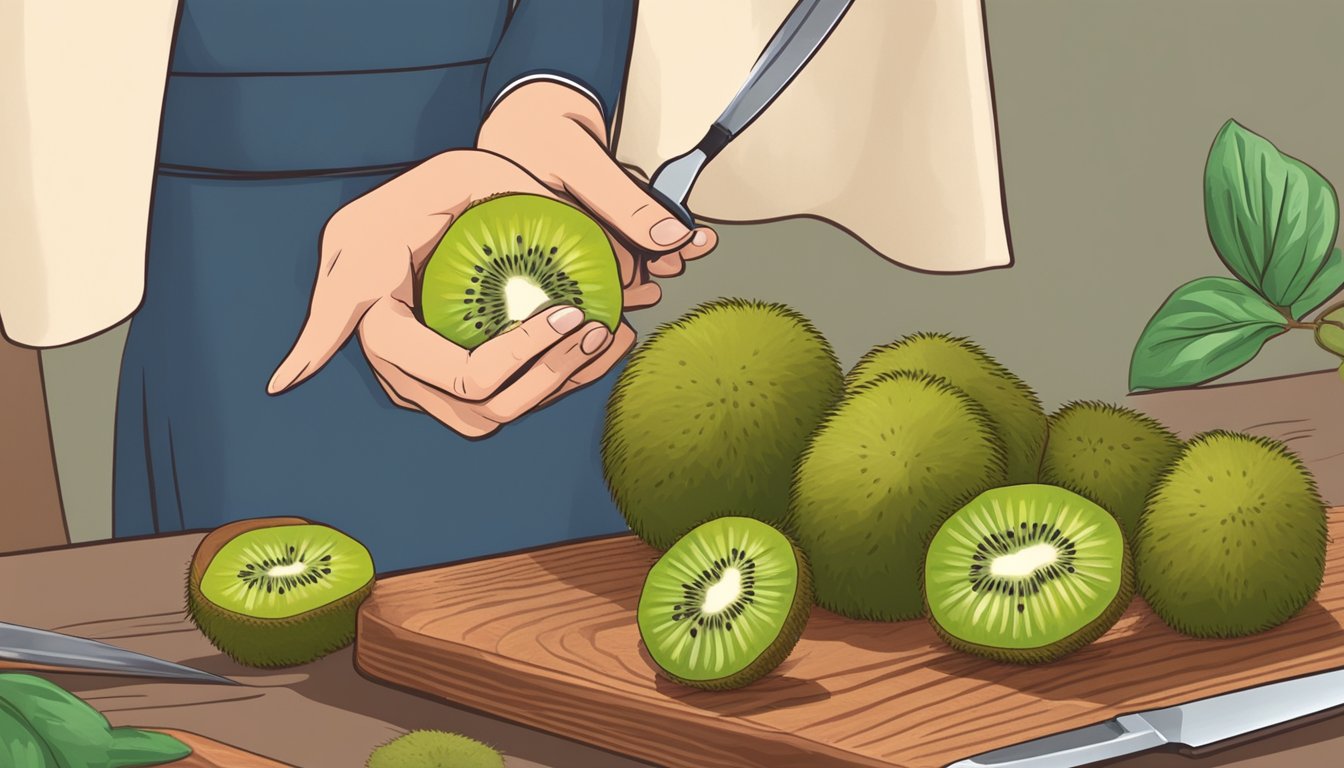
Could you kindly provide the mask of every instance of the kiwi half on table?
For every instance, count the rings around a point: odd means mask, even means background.
[[[472,349],[547,308],[568,304],[582,310],[587,320],[601,322],[615,333],[622,310],[622,283],[613,247],[604,230],[589,215],[562,201],[534,194],[504,193],[473,204],[452,223],[426,263],[419,289],[418,307],[426,325],[461,347]]]
[[[374,587],[374,566],[370,553],[361,543],[333,528],[292,517],[243,520],[217,528],[204,538],[193,556],[187,579],[187,607],[189,616],[213,645],[238,662],[253,667],[278,667],[307,663],[350,644],[354,639],[357,609]]]
[[[648,573],[637,608],[637,623],[642,640],[654,662],[670,680],[693,687],[720,690],[746,686],[773,671],[793,650],[806,624],[813,600],[809,567],[805,556],[786,536],[768,524],[750,517],[718,517],[691,530],[661,556]]]
[[[996,488],[981,494],[946,520],[930,542],[924,566],[925,597],[934,629],[952,648],[1004,662],[1026,664],[1052,661],[1088,645],[1110,629],[1125,611],[1134,595],[1134,575],[1127,542],[1116,519],[1105,509],[1066,489],[1038,483]]]

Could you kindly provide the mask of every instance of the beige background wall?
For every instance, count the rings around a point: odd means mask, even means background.
[[[1344,3],[1337,0],[986,0],[1009,218],[1017,264],[1011,270],[960,276],[932,276],[905,271],[878,258],[845,235],[813,220],[721,228],[718,251],[666,286],[663,304],[630,318],[643,333],[701,301],[729,294],[787,302],[810,316],[832,340],[846,365],[869,347],[917,330],[939,330],[972,336],[1035,386],[1050,408],[1075,397],[1120,400],[1126,393],[1129,355],[1141,329],[1162,300],[1183,281],[1223,270],[1209,243],[1203,222],[1202,169],[1209,146],[1220,125],[1231,116],[1315,167],[1344,192],[1344,100],[1339,97]],[[43,353],[57,457],[72,540],[85,540],[110,535],[111,443],[116,372],[124,327],[80,344]],[[1330,361],[1301,331],[1269,343],[1260,358],[1227,380],[1264,377],[1327,368]]]

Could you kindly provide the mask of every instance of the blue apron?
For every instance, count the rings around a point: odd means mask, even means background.
[[[393,406],[379,386],[353,337],[321,372],[282,396],[268,396],[265,385],[302,327],[317,265],[319,235],[327,219],[346,203],[439,151],[472,145],[484,111],[505,84],[528,74],[553,71],[597,93],[609,118],[620,85],[629,43],[633,3],[524,3],[510,18],[507,0],[416,1],[187,0],[182,8],[167,88],[151,218],[145,300],[131,321],[118,391],[114,480],[114,537],[209,528],[243,518],[294,514],[338,527],[368,545],[380,573],[626,530],[602,481],[598,448],[603,410],[619,366],[599,381],[516,421],[485,440],[465,440],[430,417]]]

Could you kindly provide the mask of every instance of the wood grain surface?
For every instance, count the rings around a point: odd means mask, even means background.
[[[380,582],[362,610],[354,659],[359,669],[372,677],[662,765],[680,768],[775,768],[844,766],[934,768],[974,754],[1142,709],[1163,706],[1344,665],[1344,508],[1332,509],[1326,582],[1318,597],[1290,622],[1261,635],[1236,640],[1204,641],[1183,637],[1164,626],[1138,598],[1111,632],[1083,651],[1044,667],[1025,668],[994,663],[947,650],[924,621],[891,624],[850,621],[816,608],[803,638],[790,658],[774,674],[743,690],[715,694],[683,688],[658,677],[639,640],[634,617],[640,586],[656,553],[632,537],[609,538],[390,577]]]
[[[198,734],[172,729],[151,729],[174,737],[191,747],[193,753],[185,759],[169,764],[169,768],[291,768],[282,763],[223,744]]]

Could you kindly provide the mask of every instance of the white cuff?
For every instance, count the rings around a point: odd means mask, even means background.
[[[596,106],[601,114],[605,111],[599,98],[590,90],[582,85],[560,75],[548,73],[538,73],[521,77],[508,84],[497,96],[490,106],[492,110],[509,93],[520,86],[529,82],[546,80],[566,85],[587,96]]]

